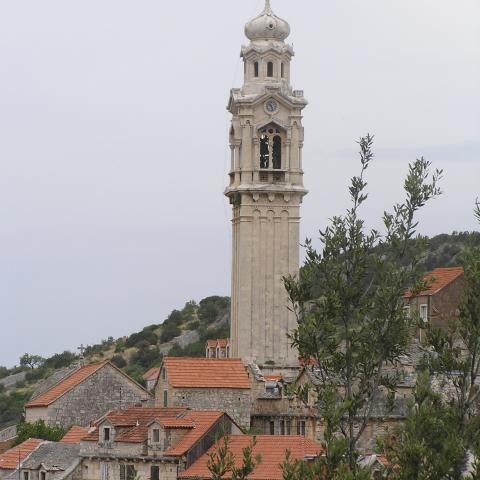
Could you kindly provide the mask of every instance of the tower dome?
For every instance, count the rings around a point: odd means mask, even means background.
[[[266,0],[265,7],[262,13],[245,25],[245,34],[251,41],[260,40],[272,40],[283,41],[290,35],[290,27],[288,23],[274,14],[270,5],[270,0]]]

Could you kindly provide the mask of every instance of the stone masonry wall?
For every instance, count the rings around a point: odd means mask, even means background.
[[[240,389],[203,388],[201,389],[189,388],[177,389],[169,387],[169,406],[183,406],[198,410],[216,410],[226,412],[239,426],[247,428],[250,426],[251,398],[251,390]]]
[[[73,425],[88,426],[90,422],[98,419],[110,410],[128,407],[141,403],[150,397],[146,391],[123,375],[110,365],[106,365],[76,387],[61,397],[48,407],[44,420],[52,425],[60,425],[67,427]],[[29,413],[27,408],[27,419]]]

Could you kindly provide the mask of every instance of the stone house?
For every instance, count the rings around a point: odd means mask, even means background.
[[[428,287],[424,290],[417,293],[407,292],[404,296],[405,308],[409,314],[418,313],[421,320],[436,327],[443,328],[447,327],[450,320],[458,316],[458,309],[462,296],[464,285],[464,280],[463,276],[464,272],[462,267],[452,267],[450,268],[437,268],[425,275],[424,280]],[[417,332],[417,338],[421,339],[422,331]]]
[[[155,406],[160,407],[187,407],[197,410],[217,410],[226,412],[240,427],[249,427],[252,398],[251,393],[252,389],[247,370],[240,359],[222,359],[188,358],[165,357],[160,368],[160,373],[155,389]]]
[[[69,427],[73,425],[86,426],[112,409],[147,403],[153,397],[144,388],[115,366],[107,361],[82,366],[72,371],[65,377],[38,396],[34,396],[25,406],[25,417],[27,422],[34,422],[41,419],[49,424]]]
[[[217,438],[224,434],[240,433],[240,430],[227,414],[215,411],[198,411],[185,408],[130,408],[110,412],[97,422],[93,431],[83,438],[80,445],[80,455],[83,460],[83,480],[133,480],[137,478],[153,480],[176,480],[178,472],[190,467],[200,456],[212,446]]]
[[[231,346],[230,339],[210,339],[212,340],[207,340],[206,345],[206,358],[230,358]]]
[[[310,462],[314,461],[321,453],[321,449],[320,445],[313,441],[300,436],[288,436],[280,437],[261,435],[256,437],[256,444],[253,450],[254,455],[260,454],[262,459],[253,472],[248,478],[254,480],[283,480],[283,475],[280,466],[285,460],[287,449],[291,454],[291,461],[300,460],[304,460]],[[207,463],[209,459],[209,454],[216,450],[214,445],[210,450],[201,456],[191,467],[180,473],[178,478],[182,480],[193,479],[210,479],[211,475],[207,467]],[[234,435],[230,437],[229,447],[235,459],[236,466],[240,468],[243,456],[243,449],[249,446],[252,441],[252,436],[248,435]]]

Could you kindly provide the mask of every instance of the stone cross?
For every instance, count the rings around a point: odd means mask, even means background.
[[[84,353],[86,349],[86,348],[83,344],[83,343],[78,347],[77,348],[80,352],[80,358],[84,359]]]

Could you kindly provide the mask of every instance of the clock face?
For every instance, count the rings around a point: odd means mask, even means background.
[[[275,113],[278,109],[278,104],[275,100],[271,99],[270,99],[266,101],[264,107],[266,112],[270,114],[271,114]]]

